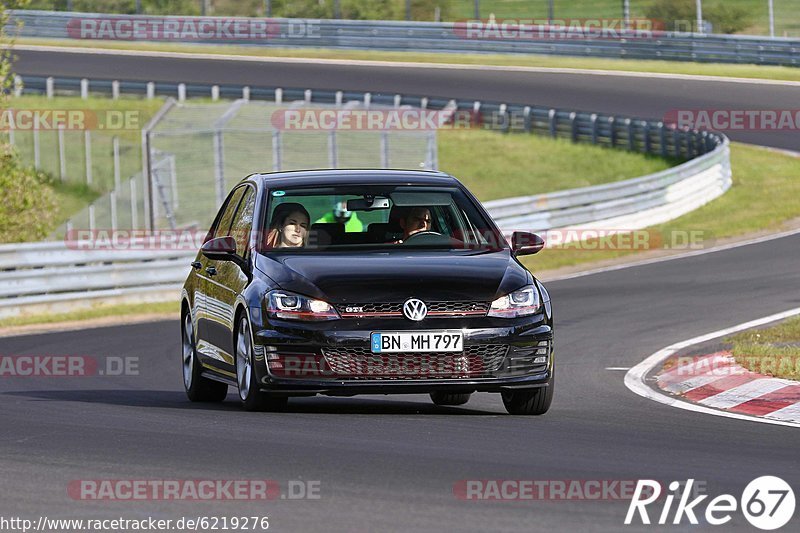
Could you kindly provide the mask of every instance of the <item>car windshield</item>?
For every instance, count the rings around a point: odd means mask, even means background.
[[[268,202],[259,251],[303,252],[307,251],[385,248],[405,249],[496,250],[509,247],[505,240],[466,194],[457,187],[444,187],[397,185],[368,186],[364,185],[270,190],[267,195]]]

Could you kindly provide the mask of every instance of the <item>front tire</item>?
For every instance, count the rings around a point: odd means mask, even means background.
[[[469,400],[471,396],[471,393],[447,393],[438,391],[430,394],[431,399],[435,405],[442,406],[457,406],[466,404]]]
[[[198,358],[194,333],[194,326],[191,313],[187,311],[184,315],[182,323],[182,346],[183,380],[187,396],[191,402],[221,402],[227,397],[228,387],[225,383],[219,382],[203,377],[200,362]]]
[[[240,319],[237,331],[236,346],[236,371],[239,397],[245,410],[250,411],[276,411],[284,409],[287,405],[288,397],[271,397],[261,391],[256,377],[250,328],[248,318],[243,316]]]
[[[548,387],[540,387],[535,389],[501,392],[504,405],[508,413],[512,415],[543,415],[549,410],[552,400],[554,392],[554,377]]]

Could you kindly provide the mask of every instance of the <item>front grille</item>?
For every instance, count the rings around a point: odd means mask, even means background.
[[[350,304],[341,304],[337,306],[338,313],[344,318],[389,317],[402,317],[403,303],[354,303]],[[463,301],[454,301],[452,302],[425,302],[428,310],[428,316],[443,317],[474,316],[484,316],[489,308],[489,303],[485,302]]]
[[[417,353],[373,354],[369,348],[323,348],[323,356],[334,375],[351,379],[432,379],[482,377],[490,375],[501,367],[508,351],[508,345],[467,345],[462,353],[452,353],[430,352]]]

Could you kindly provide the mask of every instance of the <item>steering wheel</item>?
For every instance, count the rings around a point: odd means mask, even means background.
[[[416,238],[417,236],[428,235],[438,236],[442,236],[442,234],[441,233],[429,230],[424,230],[426,231],[420,231],[412,234],[406,238],[404,242],[407,242],[413,238]]]

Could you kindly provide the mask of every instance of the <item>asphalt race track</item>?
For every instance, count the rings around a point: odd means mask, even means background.
[[[632,366],[668,344],[777,312],[800,306],[800,234],[739,248],[549,283],[556,314],[557,391],[551,412],[542,417],[508,417],[498,396],[476,394],[464,408],[434,407],[427,396],[295,399],[286,413],[245,413],[238,408],[234,390],[222,406],[202,406],[187,402],[181,383],[178,321],[0,339],[0,354],[73,355],[138,358],[139,376],[79,378],[14,378],[0,380],[0,458],[2,515],[97,518],[267,515],[274,531],[450,531],[553,530],[557,531],[684,530],[689,526],[623,527],[627,501],[463,501],[453,494],[458,481],[489,479],[579,480],[701,480],[712,497],[727,492],[738,499],[748,482],[762,475],[779,475],[795,488],[800,487],[800,433],[796,429],[711,416],[676,409],[638,397],[623,386],[624,372],[605,369]],[[780,86],[656,80],[601,77],[587,81],[576,75],[421,70],[412,74],[381,68],[373,70],[277,64],[260,68],[232,63],[117,58],[20,52],[18,71],[26,74],[251,83],[274,85],[366,89],[525,102],[655,117],[674,107],[794,108],[800,88]],[[257,502],[76,501],[66,492],[69,481],[81,479],[258,479],[320,481],[320,500]],[[797,148],[797,133],[742,134],[739,139],[786,148]],[[752,530],[740,513],[719,530]],[[650,514],[656,521],[660,506]]]

